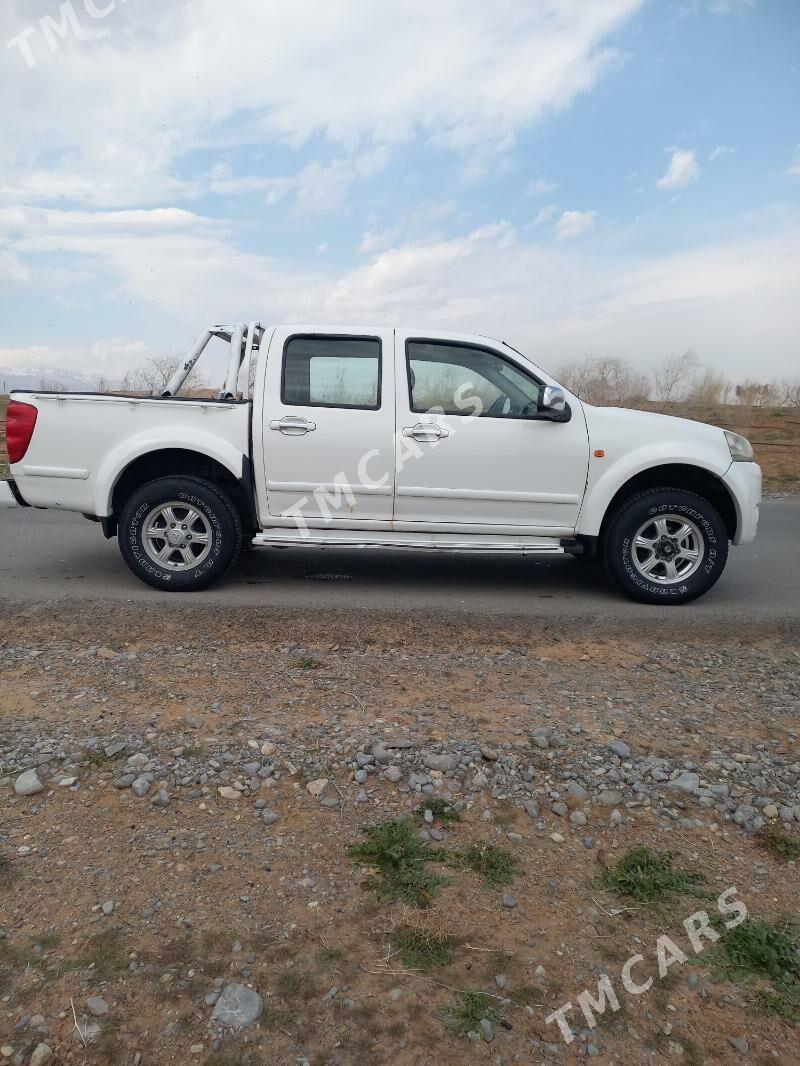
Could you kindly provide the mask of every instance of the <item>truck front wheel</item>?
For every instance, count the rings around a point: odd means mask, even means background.
[[[603,557],[608,571],[616,583],[636,601],[653,604],[682,604],[703,596],[722,575],[728,557],[728,533],[724,522],[716,508],[702,497],[689,491],[665,487],[642,491],[622,502],[610,518],[603,545]]]
[[[238,512],[224,491],[205,479],[187,476],[158,478],[144,485],[131,496],[122,509],[119,521],[118,537],[121,553],[132,572],[149,585],[165,591],[192,591],[205,588],[223,576],[237,559],[242,544],[242,528]]]

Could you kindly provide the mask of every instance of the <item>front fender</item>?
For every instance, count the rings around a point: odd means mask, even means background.
[[[654,444],[638,448],[622,456],[600,472],[599,464],[606,462],[605,458],[592,457],[587,490],[579,517],[576,533],[587,536],[598,536],[603,520],[611,502],[619,490],[636,475],[662,466],[677,465],[692,466],[722,478],[730,466],[730,461],[710,454],[700,459],[697,454],[679,448],[665,449],[663,444]]]
[[[112,514],[112,500],[114,488],[125,469],[135,460],[148,453],[169,449],[181,449],[191,451],[214,459],[229,470],[238,479],[242,479],[244,455],[240,449],[230,442],[214,434],[192,428],[176,426],[168,429],[146,430],[127,438],[114,448],[105,458],[96,477],[94,501],[96,515],[106,517]]]

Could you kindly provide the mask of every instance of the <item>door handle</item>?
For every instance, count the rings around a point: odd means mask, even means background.
[[[450,432],[448,428],[439,426],[433,423],[417,423],[414,427],[404,427],[402,431],[403,436],[412,437],[418,441],[423,441],[431,442],[449,436]]]
[[[270,429],[274,431],[278,431],[285,435],[303,435],[309,432],[315,431],[317,427],[315,422],[308,421],[303,416],[286,416],[279,420],[272,420],[270,423]]]

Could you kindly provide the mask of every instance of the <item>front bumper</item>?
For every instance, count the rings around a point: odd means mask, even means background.
[[[762,470],[756,462],[732,462],[730,467],[722,479],[733,496],[737,514],[737,531],[732,543],[736,545],[750,543],[755,539],[759,518],[760,506],[762,495]]]

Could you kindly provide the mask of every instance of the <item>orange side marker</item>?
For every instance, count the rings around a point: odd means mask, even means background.
[[[602,449],[598,449],[594,451],[594,456],[597,458],[603,458],[605,455],[605,451]]]

